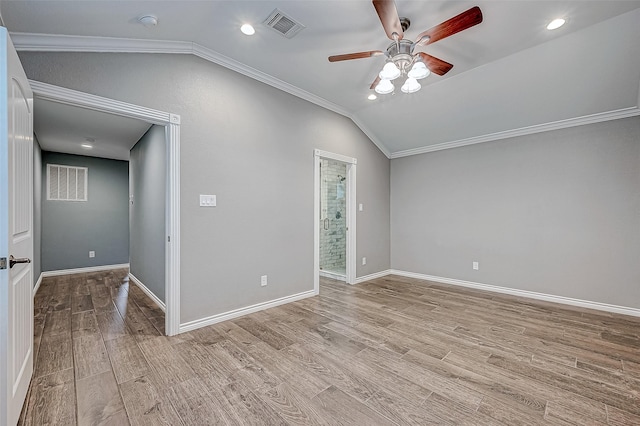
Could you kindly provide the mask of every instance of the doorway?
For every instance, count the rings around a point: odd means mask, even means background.
[[[346,239],[347,235],[346,208],[346,177],[347,163],[321,158],[320,163],[320,221],[319,258],[320,276],[346,281]]]
[[[315,149],[314,158],[314,258],[314,291],[319,292],[319,276],[341,280],[349,284],[355,284],[356,222],[355,212],[356,200],[356,174],[357,160],[351,157]]]
[[[180,279],[180,250],[179,205],[180,201],[179,184],[180,116],[89,94],[34,81],[29,81],[36,98],[140,120],[152,124],[163,126],[166,140],[166,181],[165,228],[165,305],[165,328],[167,336],[178,334],[180,323],[180,303],[179,299]]]

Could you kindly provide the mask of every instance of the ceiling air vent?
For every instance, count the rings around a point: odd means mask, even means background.
[[[276,8],[264,22],[266,26],[271,28],[280,34],[287,38],[291,38],[295,36],[300,31],[306,27],[299,23],[279,10]]]

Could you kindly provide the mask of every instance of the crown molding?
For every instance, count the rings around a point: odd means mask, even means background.
[[[421,154],[526,135],[640,115],[640,108],[637,106],[579,117],[525,127],[431,145],[413,149],[391,152],[356,115],[336,104],[277,78],[195,43],[190,42],[99,37],[57,35],[26,33],[9,33],[17,51],[62,52],[130,53],[191,54],[205,60],[222,66],[351,119],[386,157],[392,159]]]
[[[351,118],[351,113],[338,105],[327,100],[244,64],[198,44],[190,42],[117,38],[20,33],[11,33],[10,35],[15,47],[19,51],[60,52],[130,53],[191,54],[207,61],[214,63],[281,90],[344,116]]]
[[[263,72],[248,66],[242,63],[193,42],[193,49],[192,54],[210,62],[215,63],[229,69],[298,97],[344,116],[351,118],[351,113],[340,106],[325,99]]]
[[[179,125],[181,116],[173,114],[102,97],[57,86],[33,80],[28,80],[34,95],[43,100],[51,100],[55,102],[76,106],[80,106],[89,109],[113,113],[114,110],[126,114],[130,117],[135,117],[153,124],[157,124],[164,125],[168,122]]]
[[[111,53],[158,53],[189,54],[193,53],[193,43],[180,41],[147,40],[139,39],[78,36],[10,32],[10,36],[16,50],[21,51],[48,52],[88,52]]]
[[[353,121],[356,126],[360,128],[360,129],[374,144],[387,158],[392,158],[391,153],[382,142],[378,139],[373,131],[372,131],[354,115],[347,116]]]
[[[392,152],[389,158],[393,159],[416,155],[453,148],[493,141],[555,130],[619,119],[636,116],[640,115],[640,108],[637,106],[626,108],[568,119],[515,129],[479,136],[447,142],[407,150]]]

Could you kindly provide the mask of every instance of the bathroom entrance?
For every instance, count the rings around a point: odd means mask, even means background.
[[[320,150],[315,150],[315,186],[314,190],[315,198],[314,208],[315,212],[314,230],[315,250],[315,289],[319,290],[319,276],[340,280],[350,284],[355,283],[356,225],[355,209],[356,203],[356,167],[357,159]]]
[[[320,276],[346,281],[346,242],[347,234],[346,211],[346,178],[347,164],[338,161],[322,158],[320,162],[320,255]]]

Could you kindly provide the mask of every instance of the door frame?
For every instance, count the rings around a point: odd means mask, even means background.
[[[165,246],[165,326],[166,334],[170,336],[178,334],[180,325],[180,115],[156,110],[90,94],[69,89],[33,80],[29,80],[35,98],[98,111],[140,120],[153,124],[165,126],[167,161],[166,179],[167,189],[165,208],[166,215],[165,232],[167,239]]]
[[[319,248],[320,242],[320,186],[321,182],[320,171],[321,159],[327,159],[345,163],[347,167],[346,178],[346,220],[347,228],[346,251],[346,284],[356,284],[356,177],[357,159],[343,155],[317,149],[314,152],[314,269],[314,293],[319,294],[320,252]]]

